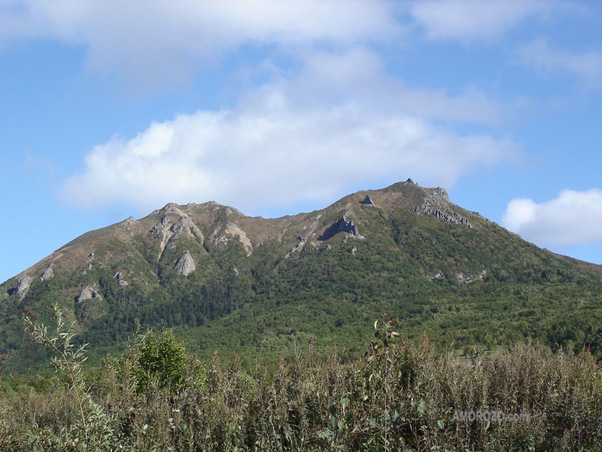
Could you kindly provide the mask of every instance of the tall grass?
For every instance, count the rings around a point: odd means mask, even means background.
[[[377,325],[376,335],[363,358],[343,363],[335,351],[327,357],[299,353],[293,362],[282,360],[272,372],[260,365],[244,370],[236,356],[224,364],[216,354],[206,366],[205,380],[199,385],[197,362],[189,358],[186,379],[180,388],[171,391],[155,379],[151,379],[144,392],[139,392],[130,359],[108,360],[106,369],[93,377],[93,388],[84,389],[83,403],[73,395],[73,383],[57,376],[55,388],[40,393],[33,390],[2,394],[0,409],[0,450],[5,451],[280,451],[406,451],[507,451],[602,450],[602,368],[587,351],[573,355],[530,344],[518,344],[508,351],[490,356],[479,354],[466,358],[453,353],[437,353],[426,337],[414,342],[402,341],[394,332],[394,321],[385,316]],[[498,422],[495,416],[502,415],[518,419]]]

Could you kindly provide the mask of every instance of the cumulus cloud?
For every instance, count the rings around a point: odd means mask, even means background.
[[[436,128],[425,121],[401,112],[379,113],[368,107],[354,102],[315,107],[292,104],[288,94],[273,86],[234,109],[215,112],[203,111],[188,115],[180,115],[169,121],[154,123],[133,139],[114,139],[93,149],[86,159],[84,171],[65,181],[63,196],[69,201],[84,207],[94,207],[120,201],[150,209],[171,201],[182,203],[214,200],[246,210],[270,206],[285,206],[291,202],[325,200],[341,195],[349,185],[367,184],[376,180],[398,181],[411,176],[426,185],[452,186],[462,174],[481,167],[498,163],[517,151],[513,142],[494,139],[486,135],[459,136]]]
[[[400,27],[393,17],[391,3],[379,0],[330,1],[316,0],[289,0],[285,2],[273,0],[205,0],[182,0],[175,2],[164,0],[91,0],[81,1],[59,0],[8,0],[0,6],[0,45],[16,39],[39,38],[53,38],[65,43],[85,46],[87,50],[87,67],[92,70],[125,76],[140,83],[173,83],[189,77],[196,69],[208,66],[224,51],[250,44],[288,46],[300,46],[321,42],[346,45],[392,37],[400,32]]]
[[[510,230],[517,233],[529,241],[545,246],[568,246],[598,243],[602,243],[602,198],[602,190],[594,188],[586,191],[563,190],[556,199],[541,203],[537,203],[530,199],[516,199],[510,202],[502,219],[502,224]]]
[[[530,18],[546,16],[558,6],[558,2],[546,0],[515,0],[493,1],[471,0],[428,0],[416,2],[412,5],[411,14],[416,21],[425,29],[427,36],[431,39],[454,39],[467,40],[500,38],[506,31]]]
[[[393,182],[411,177],[424,184],[451,187],[464,173],[505,161],[520,153],[517,145],[506,139],[497,139],[485,134],[458,135],[446,128],[433,125],[443,120],[455,122],[487,123],[502,115],[503,108],[479,93],[470,92],[458,97],[449,97],[444,92],[413,91],[385,73],[381,59],[365,49],[356,48],[338,53],[310,52],[304,55],[305,68],[292,80],[275,75],[274,80],[244,94],[235,107],[218,111],[200,110],[193,114],[181,114],[168,121],[154,123],[131,139],[117,137],[94,148],[87,156],[83,170],[66,181],[63,192],[64,199],[87,208],[124,201],[149,210],[167,202],[203,202],[211,199],[246,210],[272,206],[283,206],[302,201],[327,201],[344,194],[348,186],[369,185],[375,180]]]
[[[542,39],[538,39],[529,44],[522,47],[518,53],[520,60],[525,64],[533,66],[540,70],[549,71],[567,71],[572,73],[583,80],[588,86],[599,86],[602,75],[602,53],[594,51],[576,54],[569,51],[550,48],[546,40]]]

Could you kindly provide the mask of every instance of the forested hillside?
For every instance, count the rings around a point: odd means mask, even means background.
[[[344,357],[357,356],[370,336],[372,321],[387,310],[400,319],[401,333],[409,339],[427,333],[437,348],[505,347],[530,338],[545,344],[579,351],[585,345],[598,357],[602,356],[602,281],[600,267],[549,253],[527,242],[481,216],[451,203],[444,189],[421,187],[409,180],[381,190],[363,191],[347,196],[323,210],[275,219],[248,217],[234,209],[214,203],[180,205],[170,204],[140,220],[131,219],[81,236],[0,287],[0,350],[17,350],[8,365],[15,370],[31,364],[32,346],[23,337],[23,315],[51,324],[53,304],[58,303],[69,322],[75,322],[76,341],[89,343],[91,360],[122,347],[138,328],[173,328],[191,349],[208,358],[213,351],[239,351],[244,359],[264,358],[273,361],[311,343],[316,350],[330,350],[335,344]],[[37,351],[36,359],[44,359],[43,350]]]

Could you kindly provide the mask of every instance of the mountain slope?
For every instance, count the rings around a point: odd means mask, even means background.
[[[131,219],[81,236],[0,287],[0,348],[19,348],[23,338],[21,318],[24,309],[46,323],[50,320],[50,305],[57,301],[77,324],[81,339],[100,351],[119,344],[135,331],[137,324],[155,327],[176,327],[193,348],[208,354],[215,349],[240,349],[248,355],[275,355],[303,344],[326,348],[336,343],[353,356],[370,333],[369,324],[386,309],[399,316],[409,337],[426,331],[439,345],[501,345],[532,336],[548,343],[579,347],[586,344],[597,346],[602,324],[601,279],[599,267],[560,256],[538,248],[477,214],[452,204],[443,188],[423,188],[408,180],[381,190],[362,191],[345,197],[322,210],[274,219],[248,217],[234,209],[211,202],[181,206],[172,203],[139,220]]]

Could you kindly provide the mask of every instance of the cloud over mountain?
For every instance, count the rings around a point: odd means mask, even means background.
[[[542,245],[551,246],[566,246],[596,243],[602,243],[602,230],[599,226],[602,222],[602,190],[596,188],[585,191],[564,190],[560,192],[557,198],[546,202],[537,203],[530,199],[515,199],[509,203],[501,223],[510,230],[519,234],[526,239]]]
[[[175,116],[172,120],[153,123],[133,138],[116,138],[97,146],[86,156],[84,169],[66,181],[63,190],[64,199],[81,206],[89,207],[124,202],[148,209],[169,201],[183,203],[213,200],[247,209],[286,205],[297,202],[330,200],[342,194],[351,184],[390,183],[412,176],[424,184],[451,187],[462,175],[479,168],[504,162],[520,153],[519,147],[511,140],[477,132],[462,134],[436,124],[442,122],[494,123],[503,115],[504,107],[478,93],[472,92],[453,98],[442,92],[409,89],[385,74],[376,55],[362,49],[329,56],[313,52],[305,57],[305,67],[297,77],[289,80],[275,75],[273,81],[243,95],[234,107],[217,111],[205,110]]]

